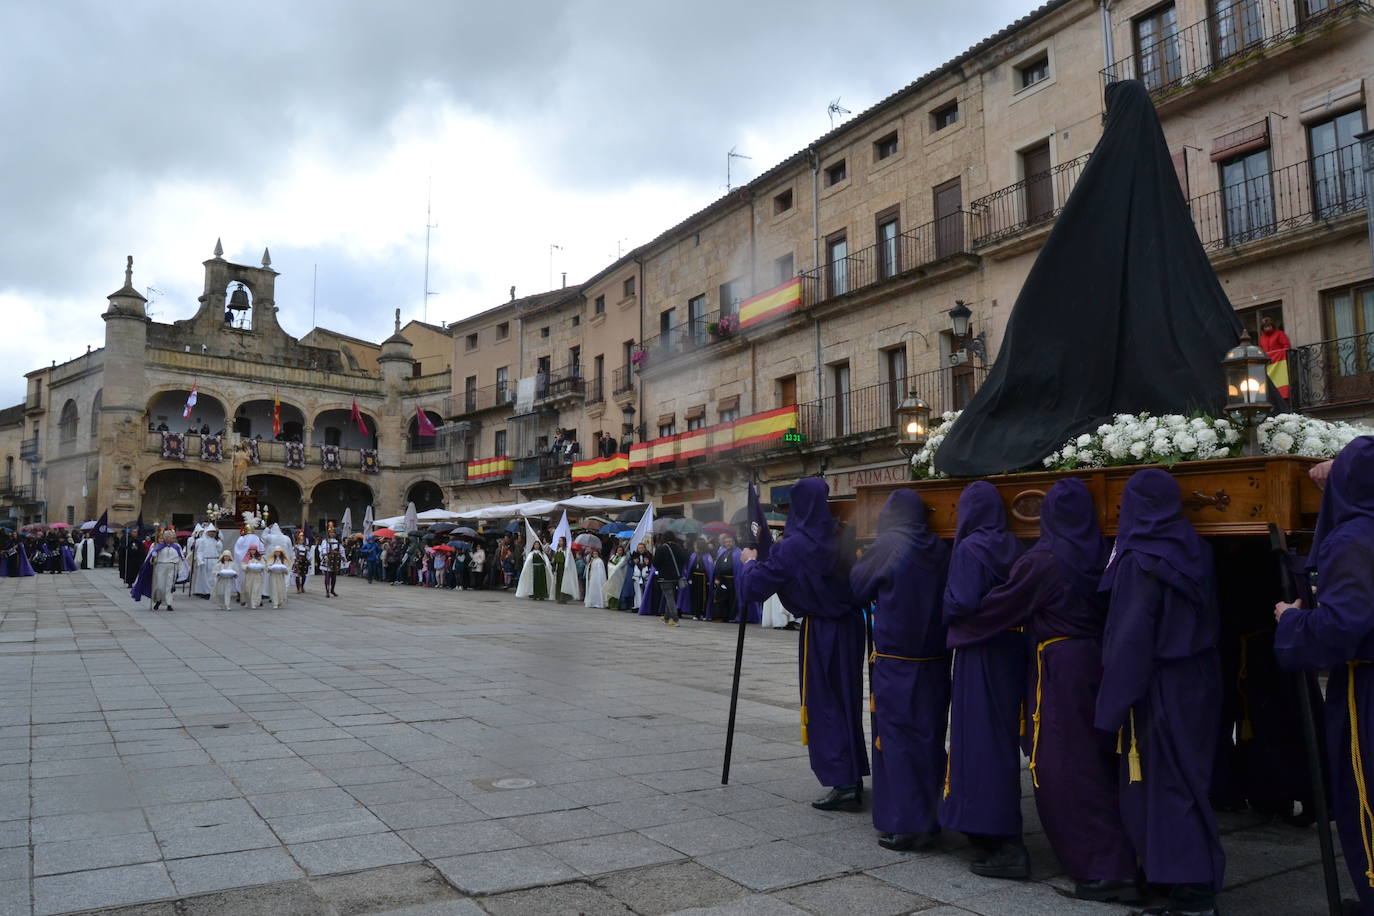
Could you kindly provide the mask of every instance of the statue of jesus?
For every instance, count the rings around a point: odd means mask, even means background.
[[[240,442],[234,446],[232,460],[231,483],[231,493],[236,494],[246,489],[246,479],[250,462],[247,444]]]

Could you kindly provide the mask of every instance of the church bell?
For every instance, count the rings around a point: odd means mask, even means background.
[[[242,283],[239,283],[232,293],[229,301],[228,308],[235,311],[247,311],[250,307],[247,293]]]

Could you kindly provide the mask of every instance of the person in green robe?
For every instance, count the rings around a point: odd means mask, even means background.
[[[535,600],[545,600],[549,597],[550,589],[549,564],[539,542],[535,540],[527,553],[517,585],[516,597],[526,597]]]

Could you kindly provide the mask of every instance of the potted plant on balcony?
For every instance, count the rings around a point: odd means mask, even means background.
[[[738,329],[738,318],[734,315],[724,315],[718,321],[707,324],[707,332],[714,340],[727,340],[733,337]]]
[[[642,369],[647,358],[647,350],[642,346],[636,346],[631,353],[631,363],[637,369]]]

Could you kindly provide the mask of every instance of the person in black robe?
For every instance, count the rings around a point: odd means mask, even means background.
[[[122,571],[122,577],[126,584],[132,587],[141,569],[146,551],[146,545],[141,537],[135,532],[130,532],[126,539],[122,555],[123,560]]]
[[[1122,495],[1116,544],[1100,586],[1111,594],[1103,645],[1103,675],[1096,706],[1095,727],[1116,736],[1120,759],[1118,775],[1122,818],[1148,883],[1172,886],[1168,906],[1145,911],[1160,916],[1215,916],[1215,893],[1222,887],[1225,859],[1209,797],[1221,691],[1218,650],[1219,613],[1211,549],[1183,516],[1179,485],[1167,472],[1153,467],[1133,474]]]

